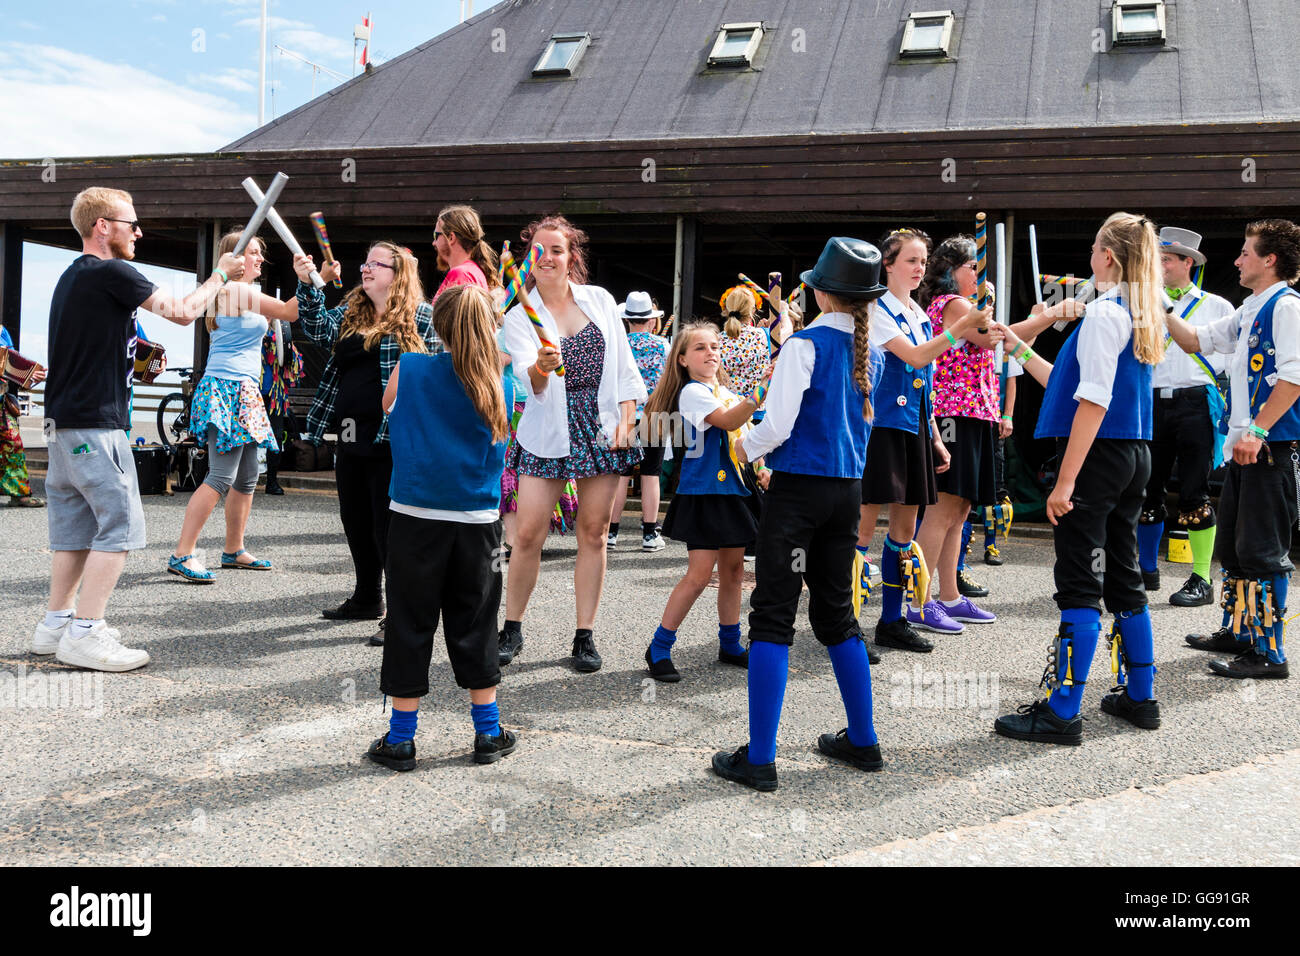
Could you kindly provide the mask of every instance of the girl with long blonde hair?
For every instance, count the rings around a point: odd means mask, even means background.
[[[244,539],[259,473],[257,448],[280,451],[260,391],[262,372],[262,342],[271,319],[293,322],[299,318],[297,300],[282,301],[263,294],[255,284],[266,261],[262,241],[254,236],[244,249],[244,271],[240,279],[228,283],[218,294],[204,321],[212,339],[203,376],[196,387],[191,406],[190,432],[208,445],[209,472],[187,505],[178,544],[167,562],[167,572],[195,585],[215,583],[214,571],[202,567],[195,554],[198,539],[217,502],[225,497],[225,542],[219,565],[223,569],[270,570],[271,560],[254,558],[245,548]],[[225,234],[218,243],[218,257],[232,253],[242,235],[237,231]]]
[[[517,735],[500,727],[495,691],[500,678],[496,624],[502,589],[500,565],[501,525],[496,509],[499,474],[509,431],[495,346],[495,308],[487,291],[467,285],[448,288],[435,301],[433,323],[448,352],[435,355],[406,352],[388,380],[384,395],[393,458],[390,543],[387,559],[388,623],[381,670],[381,691],[393,699],[389,731],[370,746],[368,757],[395,770],[413,770],[419,699],[427,693],[434,634],[441,624],[456,683],[469,691],[474,728],[473,757],[476,763],[491,763],[513,752]]]
[[[1061,621],[1042,680],[1048,687],[1047,696],[995,721],[995,730],[1002,735],[1027,741],[1074,744],[1082,742],[1081,700],[1099,635],[1102,604],[1116,617],[1110,637],[1121,686],[1101,700],[1101,710],[1150,730],[1160,725],[1159,706],[1153,695],[1154,652],[1150,615],[1137,556],[1137,528],[1149,476],[1153,413],[1152,365],[1163,357],[1165,329],[1158,241],[1153,224],[1143,216],[1116,212],[1103,223],[1092,244],[1091,263],[1100,296],[1086,306],[1082,320],[1061,348],[1054,365],[1036,356],[1019,338],[1053,318],[1047,310],[1007,331],[1008,353],[1046,388],[1035,437],[1055,439],[1061,466],[1047,502],[1047,515],[1055,530],[1055,586]],[[1068,317],[1074,309],[1054,307],[1059,317]]]
[[[388,420],[380,401],[402,353],[438,352],[440,348],[418,273],[418,262],[409,249],[387,240],[373,243],[360,267],[361,281],[346,294],[341,305],[326,309],[324,292],[310,284],[311,256],[299,255],[294,260],[301,327],[308,339],[328,351],[329,357],[306,421],[308,440],[319,446],[327,431],[336,433],[335,467],[340,516],[355,568],[355,591],[337,607],[323,610],[326,619],[379,619],[383,614],[381,584],[387,546],[392,459],[388,433]],[[328,281],[342,273],[337,261],[320,266],[320,274]],[[383,645],[384,623],[369,643]]]

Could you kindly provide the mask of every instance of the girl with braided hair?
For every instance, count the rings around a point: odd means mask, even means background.
[[[756,586],[751,599],[748,669],[750,737],[735,753],[721,752],[713,757],[713,770],[722,777],[766,792],[777,789],[775,751],[797,609],[803,584],[809,588],[809,619],[816,639],[828,649],[848,718],[847,729],[822,735],[817,743],[822,753],[868,771],[884,766],[873,727],[869,659],[853,609],[852,565],[861,497],[861,479],[871,427],[872,407],[884,361],[869,339],[869,305],[887,290],[879,283],[881,258],[878,248],[862,240],[836,237],[828,242],[815,268],[800,277],[813,290],[823,314],[787,340],[775,370],[764,420],[734,444],[740,463],[766,455],[772,475],[758,532]]]

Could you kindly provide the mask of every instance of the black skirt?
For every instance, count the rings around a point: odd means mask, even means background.
[[[993,423],[972,417],[955,416],[936,419],[940,434],[951,457],[950,469],[935,477],[939,492],[970,500],[975,507],[993,504],[995,495],[994,461],[996,453],[995,427]]]
[[[685,543],[688,550],[714,550],[745,547],[756,540],[758,527],[757,503],[753,495],[748,496],[717,494],[704,494],[696,495],[677,493],[669,504],[662,529],[665,536]]]
[[[928,421],[922,421],[916,433],[885,427],[873,428],[870,435],[862,481],[862,503],[867,504],[899,504],[919,506],[931,505],[937,502],[937,487]]]

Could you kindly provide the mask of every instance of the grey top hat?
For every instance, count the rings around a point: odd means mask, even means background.
[[[663,311],[655,309],[653,301],[648,292],[640,291],[635,291],[628,294],[626,302],[618,304],[618,317],[637,322],[663,317]]]
[[[1205,255],[1199,251],[1199,246],[1202,236],[1194,231],[1175,227],[1164,227],[1159,230],[1160,251],[1192,258],[1196,265],[1201,266],[1205,265],[1207,260]]]
[[[882,257],[878,247],[863,240],[846,237],[832,237],[826,244],[814,268],[801,274],[801,280],[810,288],[831,294],[870,300],[880,297],[887,291],[887,286],[880,284]]]

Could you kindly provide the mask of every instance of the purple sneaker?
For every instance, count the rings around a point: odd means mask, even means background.
[[[981,624],[996,622],[996,617],[993,613],[978,607],[970,598],[962,596],[955,606],[942,605],[944,610],[950,619],[960,622]]]
[[[961,634],[964,630],[964,626],[952,618],[942,604],[936,600],[929,600],[919,612],[909,605],[906,609],[906,620],[916,628],[942,634]]]

